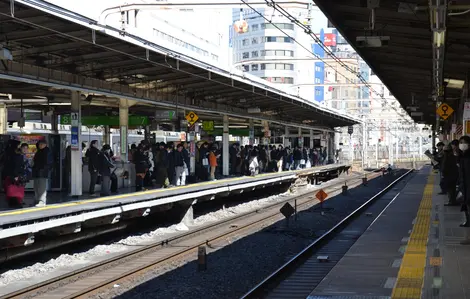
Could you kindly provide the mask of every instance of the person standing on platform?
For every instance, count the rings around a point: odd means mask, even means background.
[[[157,173],[156,174],[156,181],[157,187],[161,188],[168,187],[169,183],[168,176],[168,171],[167,171],[169,163],[168,160],[168,156],[167,145],[163,142],[161,142],[155,156],[155,165]]]
[[[98,148],[98,141],[96,140],[92,140],[90,144],[90,146],[85,155],[88,161],[88,170],[90,175],[89,194],[91,196],[95,196],[95,186],[98,182],[100,165],[100,152]]]
[[[231,145],[229,149],[230,163],[230,174],[232,175],[236,175],[237,161],[237,156],[238,152],[237,147],[237,143],[235,143]]]
[[[102,179],[101,184],[101,195],[104,196],[108,196],[110,195],[111,179],[111,169],[114,168],[114,164],[111,161],[111,149],[109,145],[104,145],[102,149],[102,151],[99,156],[100,160],[99,174],[100,174]]]
[[[461,156],[459,160],[459,186],[461,193],[462,191],[463,199],[462,211],[465,213],[466,221],[459,226],[464,227],[470,227],[470,173],[470,136],[462,136],[459,141],[459,148],[462,152]],[[470,240],[465,240],[465,245],[470,245]]]
[[[215,146],[213,146],[210,151],[209,154],[209,159],[208,157],[210,168],[210,180],[212,181],[216,180],[215,178],[215,174],[217,166],[218,166],[217,161],[217,150]]]
[[[443,153],[444,143],[442,142],[438,142],[436,146],[437,147],[437,151],[434,155],[434,160],[438,163],[433,167],[438,170],[439,170],[440,178],[440,184],[441,192],[438,194],[443,195],[447,193],[447,190],[445,190],[445,186],[443,185],[442,174],[442,163],[444,152]]]
[[[205,141],[200,148],[199,151],[199,156],[200,162],[202,166],[201,180],[206,181],[208,180],[210,171],[209,156],[209,144]]]
[[[45,206],[47,203],[47,188],[50,170],[52,165],[52,156],[50,151],[45,140],[40,140],[37,145],[38,149],[34,156],[33,161],[32,176],[34,180],[34,186],[36,205],[38,207]]]
[[[6,152],[4,158],[3,183],[4,189],[6,196],[7,201],[10,208],[21,208],[23,203],[24,195],[24,186],[26,182],[26,178],[25,176],[26,170],[26,166],[24,156],[21,151],[18,147],[21,142],[14,140],[10,140],[9,147]]]
[[[139,144],[136,151],[135,151],[133,159],[133,162],[135,166],[135,174],[136,172],[135,184],[136,192],[139,192],[143,190],[144,184],[144,179],[148,170],[150,166],[147,155],[145,153],[145,147],[143,144]]]
[[[448,198],[449,200],[446,206],[454,206],[458,205],[456,198],[457,196],[457,192],[456,187],[459,176],[458,174],[459,170],[457,164],[457,158],[454,154],[450,145],[444,147],[442,163],[442,179],[444,188],[447,190]]]
[[[174,173],[175,173],[176,186],[186,185],[185,184],[186,179],[185,166],[185,159],[183,151],[183,145],[178,143],[176,151],[173,152],[173,164],[175,169]]]
[[[184,142],[183,145],[183,149],[182,151],[184,159],[185,167],[185,172],[186,178],[189,176],[190,168],[191,167],[190,162],[190,155],[189,146],[188,142]]]

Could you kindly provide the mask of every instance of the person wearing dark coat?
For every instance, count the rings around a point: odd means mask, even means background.
[[[137,151],[135,151],[133,159],[133,163],[135,164],[136,180],[135,178],[136,192],[142,191],[144,184],[144,179],[148,170],[150,166],[150,162],[148,161],[148,157],[145,153],[145,148],[143,144],[139,144]]]
[[[466,221],[459,226],[464,227],[470,227],[470,217],[469,213],[470,209],[470,148],[470,136],[462,136],[459,141],[459,148],[462,152],[459,161],[459,188],[462,193],[463,197],[463,202],[462,209],[465,213]],[[466,240],[466,245],[470,245],[470,240]]]
[[[22,202],[24,197],[24,185],[25,169],[26,167],[24,158],[22,154],[18,148],[20,142],[15,140],[11,140],[8,147],[4,157],[4,169],[2,174],[3,178],[3,184],[5,191],[7,195],[7,200],[9,207],[14,208],[22,206]],[[8,196],[9,192],[10,193],[8,189],[12,187],[12,185],[17,185],[22,186],[23,190],[17,190],[15,196]]]
[[[32,175],[34,182],[34,186],[36,205],[37,207],[45,206],[47,201],[47,188],[49,176],[52,164],[52,158],[50,150],[47,146],[46,140],[40,140],[37,145],[38,149],[34,156],[33,161]]]
[[[434,167],[434,168],[439,170],[440,176],[440,185],[441,191],[442,192],[438,193],[442,195],[447,193],[447,191],[445,188],[445,186],[442,179],[442,164],[444,153],[443,149],[445,144],[443,142],[439,142],[436,146],[437,150],[435,154],[434,155],[434,159],[437,163]]]
[[[454,154],[450,145],[444,147],[441,170],[442,172],[442,178],[441,178],[443,186],[447,192],[449,202],[448,200],[447,206],[453,206],[458,205],[456,198],[457,198],[457,192],[456,187],[459,177],[459,170],[457,165],[458,163],[457,158]]]
[[[186,142],[184,142],[183,145],[183,149],[182,151],[184,159],[185,165],[186,176],[187,174],[188,176],[190,169],[191,165],[190,164],[190,157],[189,144]]]
[[[296,147],[293,152],[294,168],[294,170],[296,170],[300,168],[300,163],[302,159],[302,152],[300,148],[301,147]]]
[[[167,170],[169,165],[167,145],[163,142],[162,141],[159,145],[159,149],[157,150],[155,155],[154,157],[155,161],[156,175],[156,183],[157,187],[167,187],[169,184],[168,176],[168,172]]]
[[[183,150],[183,146],[182,144],[178,144],[176,149],[173,153],[173,164],[175,168],[175,178],[176,186],[186,185],[185,184],[186,180],[185,165],[185,158]]]
[[[109,145],[104,145],[101,152],[99,156],[100,160],[99,170],[99,174],[100,174],[102,179],[101,184],[101,195],[104,196],[109,196],[110,194],[111,180],[111,176],[112,172],[111,169],[114,168],[114,164],[111,161],[111,149]]]
[[[98,141],[96,140],[92,140],[94,141],[91,141],[89,149],[87,150],[85,155],[88,160],[88,170],[90,174],[90,179],[89,192],[90,196],[95,196],[95,186],[97,183],[99,175],[100,162],[100,152],[98,148]]]
[[[202,165],[202,167],[201,180],[205,180],[204,181],[209,179],[210,168],[209,159],[209,144],[205,141],[200,147],[199,151],[199,155],[200,165]]]

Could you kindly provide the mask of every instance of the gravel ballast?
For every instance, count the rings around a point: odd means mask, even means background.
[[[163,267],[159,267],[121,285],[116,285],[106,293],[99,294],[95,298],[115,298],[126,299],[149,298],[202,298],[207,299],[214,298],[238,298],[296,254],[347,215],[404,173],[404,171],[398,171],[396,175],[382,177],[369,181],[367,187],[360,186],[349,190],[347,195],[338,195],[328,200],[324,205],[327,210],[319,211],[318,206],[299,213],[299,218],[297,222],[291,221],[289,227],[285,226],[285,221],[280,221],[253,234],[237,240],[233,239],[227,241],[225,246],[211,249],[207,257],[208,269],[203,272],[197,271],[197,261],[189,257],[185,260],[172,263]]]
[[[157,229],[147,233],[129,236],[110,244],[105,244],[94,246],[93,248],[71,254],[63,254],[44,262],[31,263],[30,265],[21,268],[8,270],[0,274],[0,295],[10,292],[71,271],[102,261],[106,259],[136,248],[136,246],[142,246],[174,236],[180,233],[200,227],[207,224],[219,221],[250,211],[255,210],[299,194],[308,190],[316,190],[320,188],[319,186],[306,185],[294,192],[288,192],[250,201],[212,212],[202,215],[194,219],[194,225],[188,227],[181,223]],[[330,181],[322,185],[322,187],[333,185],[344,178],[338,178]],[[174,267],[169,268],[171,271]]]

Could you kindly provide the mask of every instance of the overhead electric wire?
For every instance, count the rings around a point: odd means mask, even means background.
[[[309,35],[327,54],[344,68],[351,73],[357,76],[357,78],[363,82],[372,92],[381,97],[383,101],[387,101],[382,94],[378,93],[360,73],[354,70],[339,59],[321,40],[309,27],[305,25],[301,22],[295,17],[286,10],[280,6],[276,4],[274,0],[265,0],[268,6],[273,8],[287,18],[293,23],[303,29],[305,33]],[[395,107],[390,107],[394,110],[401,116],[404,118],[406,117],[400,113]]]
[[[391,108],[396,111],[398,115],[402,117],[405,121],[409,122],[395,107],[391,106],[383,96],[373,89],[370,85],[360,74],[356,72],[339,59],[336,55],[323,44],[316,34],[311,31],[311,29],[302,24],[298,19],[294,17],[283,9],[281,10],[277,9],[278,5],[273,1],[266,0],[267,6],[272,7],[286,17],[292,22],[303,29],[305,30],[303,31],[315,40],[320,46],[326,52],[337,62],[344,68],[351,73],[357,76],[364,84],[367,87],[377,95],[381,97],[382,101]],[[317,54],[313,52],[309,49],[300,43],[293,37],[270,20],[244,0],[240,0],[244,4],[270,24],[292,40],[298,45],[311,54],[316,58],[321,61],[326,65],[334,69],[336,68],[330,64]],[[350,83],[354,84],[358,86],[357,82],[352,82],[347,76],[336,70],[336,72],[346,79]],[[372,98],[373,101],[378,99]]]

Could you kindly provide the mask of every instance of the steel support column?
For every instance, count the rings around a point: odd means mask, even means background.
[[[250,118],[249,121],[249,145],[254,145],[255,143],[254,125],[254,120]]]
[[[70,194],[72,196],[82,196],[82,178],[83,174],[82,167],[81,128],[81,96],[80,92],[75,91],[71,91],[71,113],[78,113],[78,123],[73,124],[71,130],[73,135],[77,134],[76,136],[77,140],[71,140],[71,153]],[[71,138],[75,138],[75,136],[71,136]]]
[[[8,110],[6,104],[0,104],[0,134],[4,135],[7,134],[8,124]]]
[[[223,175],[228,177],[229,173],[229,120],[228,115],[224,115],[223,118],[223,146],[222,144],[223,151],[223,155],[222,153],[223,159]]]

